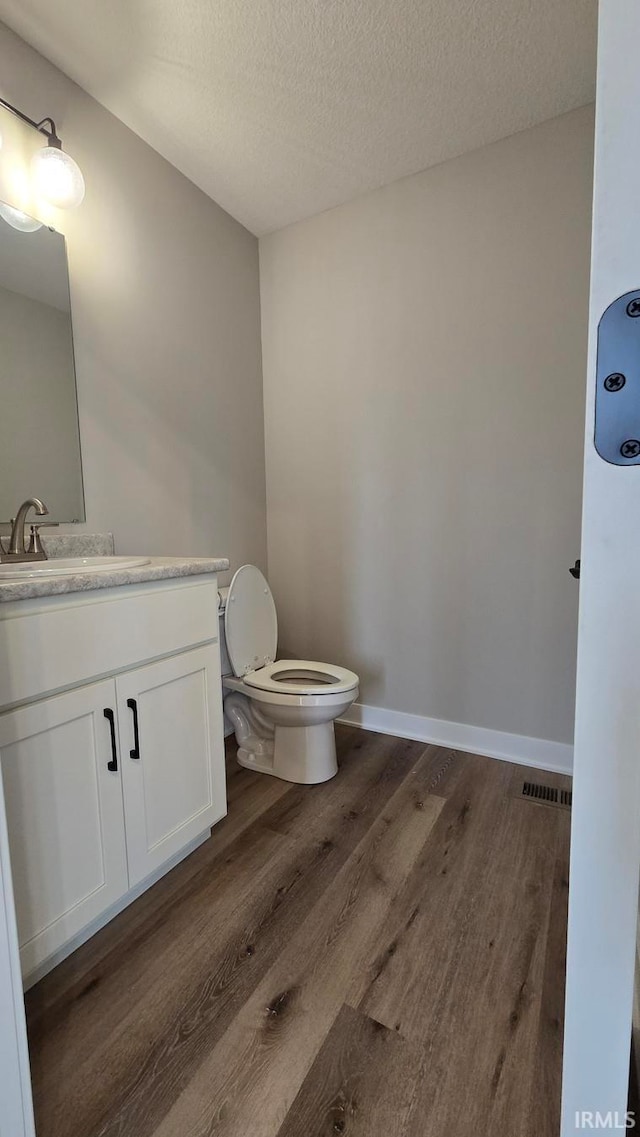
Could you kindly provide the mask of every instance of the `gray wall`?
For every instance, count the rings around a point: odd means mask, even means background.
[[[281,643],[297,654],[350,666],[362,675],[362,703],[566,743],[572,736],[578,587],[567,570],[579,552],[584,390],[586,362],[593,116],[588,107],[402,181],[261,240],[261,275],[270,573],[280,617]]]
[[[566,742],[572,733],[577,587],[566,570],[578,552],[591,184],[592,112],[586,108],[391,186],[262,240],[261,249],[270,575],[279,608],[282,644],[299,654],[353,666],[363,677],[363,703]],[[63,139],[86,173],[87,197],[81,209],[54,218],[68,240],[88,529],[114,529],[120,551],[227,553],[234,563],[266,561],[257,243],[251,235],[61,73],[0,25],[1,93],[34,116],[56,116]],[[0,155],[0,196],[17,203],[10,140],[17,125],[3,120],[6,142]],[[25,131],[25,153],[38,139]]]
[[[0,93],[33,117],[54,116],[65,145],[82,167],[87,182],[86,202],[76,211],[55,214],[54,225],[67,234],[87,515],[86,530],[113,529],[118,550],[155,553],[228,554],[236,564],[248,559],[264,566],[266,557],[263,421],[261,388],[258,250],[255,238],[58,70],[0,24]],[[0,155],[0,196],[19,205],[15,190],[20,161],[15,139],[16,120],[3,111],[0,126],[6,140]],[[39,141],[37,134],[20,126],[25,152]]]

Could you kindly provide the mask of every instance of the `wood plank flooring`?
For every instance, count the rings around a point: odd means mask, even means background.
[[[475,756],[340,726],[337,730],[340,774],[322,787],[293,786],[239,768],[229,747],[229,814],[207,842],[28,993],[26,997],[38,1137],[326,1137],[341,1133],[349,1137],[556,1137],[559,1127],[563,988],[570,814],[520,799],[516,793],[525,778],[565,786],[570,781]]]

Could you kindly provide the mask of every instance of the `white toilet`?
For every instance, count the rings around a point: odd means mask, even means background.
[[[276,660],[277,636],[277,615],[274,600],[265,577],[255,565],[244,565],[235,573],[230,586],[219,591],[219,618],[225,712],[234,729],[238,745],[238,762],[245,767],[296,783],[313,784],[329,780],[338,772],[333,721],[344,713],[358,695],[359,678],[347,669],[307,660]]]

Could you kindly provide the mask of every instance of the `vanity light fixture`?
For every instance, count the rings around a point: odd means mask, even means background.
[[[80,204],[84,198],[85,186],[83,175],[75,160],[63,151],[61,141],[57,134],[54,121],[48,116],[37,123],[4,99],[0,98],[0,107],[5,108],[46,137],[47,145],[35,153],[31,163],[31,170],[37,192],[51,204],[60,208],[72,208]]]

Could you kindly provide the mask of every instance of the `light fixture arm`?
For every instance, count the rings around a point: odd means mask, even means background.
[[[0,97],[0,106],[8,110],[23,121],[46,136],[50,145],[56,148],[61,148],[61,142],[57,134],[55,123],[51,117],[47,116],[38,122],[32,119],[13,105],[4,99]]]
[[[51,117],[47,116],[36,124],[36,129],[47,137],[48,145],[57,149],[62,149],[62,144],[60,139],[57,134],[55,123]],[[49,124],[50,129],[46,129],[45,124]]]

